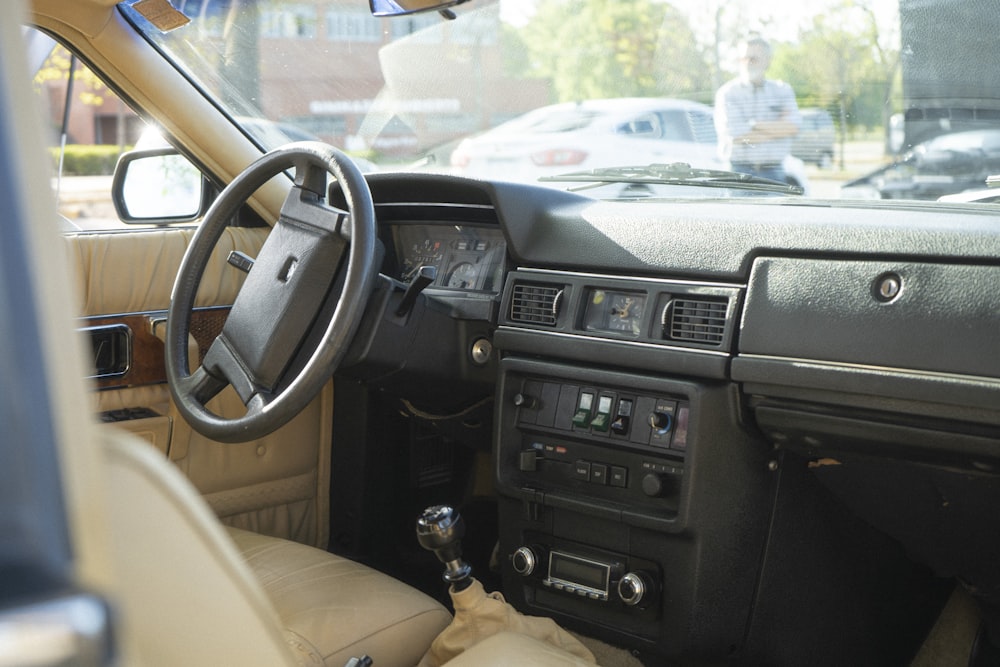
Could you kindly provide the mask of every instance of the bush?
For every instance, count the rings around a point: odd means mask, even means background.
[[[84,145],[70,144],[65,147],[63,159],[63,174],[75,176],[108,175],[112,174],[120,154],[119,147],[115,145]],[[53,162],[53,170],[58,170],[60,148],[54,147],[49,149]]]

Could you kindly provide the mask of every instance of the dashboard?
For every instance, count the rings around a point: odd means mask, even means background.
[[[923,628],[939,600],[937,575],[963,577],[986,607],[1000,605],[1000,539],[984,525],[984,506],[1000,505],[1000,292],[1000,225],[982,208],[731,200],[610,202],[537,187],[445,177],[370,175],[385,255],[382,324],[369,327],[386,341],[368,346],[368,379],[417,402],[440,388],[439,405],[462,415],[462,406],[491,401],[489,450],[499,502],[499,557],[505,597],[524,613],[550,616],[569,627],[652,656],[741,656],[776,664],[817,664],[816,645],[827,646],[827,664],[905,664],[910,638],[891,635],[893,623]],[[433,276],[405,319],[394,313],[422,267],[434,267]],[[883,634],[871,631],[872,618],[888,608],[895,617]],[[817,608],[824,608],[824,623],[800,626]]]

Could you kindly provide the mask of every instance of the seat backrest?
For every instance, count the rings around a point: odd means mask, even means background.
[[[122,664],[161,665],[245,665],[290,666],[297,664],[286,642],[277,613],[218,521],[188,481],[149,444],[126,433],[110,428],[101,430],[97,455],[101,458],[109,516],[110,556],[114,577],[111,601],[121,611],[119,631],[125,641],[126,657]]]
[[[20,268],[19,282],[4,294],[16,294],[25,317],[22,325],[36,331],[33,345],[14,348],[33,355],[31,371],[42,377],[29,397],[15,389],[25,412],[34,407],[26,401],[36,399],[47,436],[38,441],[57,450],[63,501],[49,503],[65,510],[75,585],[105,598],[111,607],[118,665],[256,665],[292,667],[296,662],[269,600],[200,496],[182,474],[146,442],[112,428],[94,423],[84,360],[87,353],[82,336],[76,335],[72,314],[80,311],[67,267],[66,246],[59,242],[40,115],[33,105],[19,25],[24,22],[22,4],[12,3],[0,28],[0,100],[5,104],[0,130],[18,165],[15,187],[22,205],[3,224],[6,242],[23,241],[18,265],[8,264],[5,269]],[[8,402],[19,377],[9,373],[5,378]],[[48,520],[21,512],[19,522]],[[7,314],[18,302],[3,298]],[[2,435],[13,448],[17,435]],[[25,92],[10,93],[18,83]],[[26,435],[23,446],[35,445]]]

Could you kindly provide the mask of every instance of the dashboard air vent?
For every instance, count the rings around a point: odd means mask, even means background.
[[[514,284],[512,296],[510,317],[512,321],[521,323],[548,326],[556,326],[563,293],[562,286],[526,283],[519,283]]]
[[[728,300],[723,298],[715,299],[686,297],[673,299],[664,310],[662,323],[664,339],[717,346],[722,344],[725,338],[726,317]]]

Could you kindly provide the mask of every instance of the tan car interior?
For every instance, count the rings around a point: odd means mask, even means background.
[[[343,665],[365,654],[379,667],[416,665],[453,616],[441,604],[398,580],[324,550],[329,534],[329,472],[331,445],[332,383],[292,422],[268,437],[238,445],[215,443],[194,432],[179,415],[164,384],[91,391],[91,401],[80,401],[82,369],[89,363],[79,340],[73,345],[54,345],[53,368],[66,410],[61,425],[65,482],[81,582],[106,595],[115,610],[121,664],[164,665]],[[27,22],[48,32],[127,88],[118,92],[163,123],[221,178],[231,178],[257,155],[250,142],[213,118],[203,99],[181,95],[167,83],[179,78],[125,33],[111,0],[77,1],[40,0],[30,6]],[[49,308],[68,323],[70,312],[86,323],[111,314],[147,313],[149,332],[157,337],[158,315],[168,307],[172,280],[194,230],[173,230],[71,235],[64,244],[41,244],[36,265],[58,267],[45,277]],[[594,662],[586,648],[578,656],[538,639],[499,628],[470,649],[460,647],[450,665],[532,664],[573,665]],[[198,306],[231,305],[243,275],[227,269],[224,259],[231,249],[254,254],[268,230],[233,228],[225,237],[199,291]],[[139,407],[150,410],[151,416],[130,421],[128,432],[109,426],[92,427],[93,415]],[[281,202],[283,185],[274,183],[260,191],[253,204],[266,220]],[[211,407],[223,415],[242,407],[235,396],[222,394]],[[17,44],[16,25],[6,24],[4,43]],[[202,117],[192,126],[170,126],[174,119]],[[39,201],[46,201],[46,188],[36,185]]]

